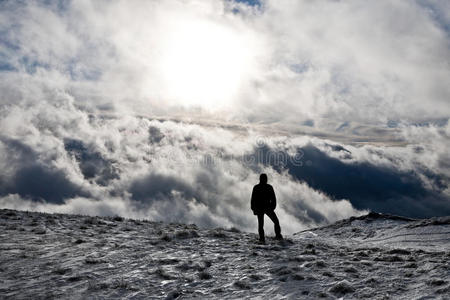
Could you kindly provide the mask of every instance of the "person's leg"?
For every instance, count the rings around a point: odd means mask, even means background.
[[[280,225],[279,222],[279,221],[274,211],[271,211],[266,213],[271,220],[272,220],[274,224],[274,228],[275,234],[277,238],[282,238]]]
[[[257,215],[258,219],[258,230],[260,241],[265,241],[264,224],[264,214],[259,214]]]

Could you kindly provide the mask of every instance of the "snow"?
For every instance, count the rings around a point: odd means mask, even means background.
[[[188,299],[195,298],[243,299],[316,299],[450,299],[450,217],[416,220],[371,213],[366,216],[347,219],[325,227],[312,229],[289,236],[282,242],[269,237],[265,245],[257,244],[257,234],[241,232],[235,229],[199,229],[195,224],[170,224],[117,217],[97,217],[0,210],[0,298],[29,299],[47,298],[94,299]]]

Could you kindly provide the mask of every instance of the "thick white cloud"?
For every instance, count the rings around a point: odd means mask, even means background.
[[[32,77],[45,78],[57,82],[56,86],[70,91],[77,101],[86,105],[112,105],[128,111],[151,114],[183,113],[183,109],[213,110],[222,117],[265,122],[281,121],[300,122],[314,120],[315,127],[331,129],[344,122],[384,125],[390,120],[412,122],[425,119],[448,118],[450,89],[447,83],[450,76],[448,18],[446,1],[436,1],[424,4],[420,1],[379,1],[368,3],[361,1],[262,1],[261,7],[251,9],[242,4],[226,1],[76,1],[50,5],[37,2],[24,3],[2,2],[2,63],[22,74],[33,73]]]
[[[412,1],[377,1],[368,3],[364,1],[265,1],[264,13],[256,18],[261,30],[267,33],[273,47],[272,63],[265,78],[261,79],[260,89],[252,95],[251,102],[257,105],[260,97],[271,99],[267,104],[275,108],[275,114],[297,120],[307,117],[318,120],[314,123],[321,126],[321,120],[340,122],[351,121],[382,124],[391,119],[411,121],[433,118],[448,118],[450,89],[447,83],[450,76],[448,27],[443,27],[428,8]],[[442,1],[435,6],[443,8],[448,5]],[[265,110],[257,117],[264,118]],[[448,23],[448,15],[441,20]]]

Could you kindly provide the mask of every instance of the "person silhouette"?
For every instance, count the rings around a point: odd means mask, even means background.
[[[265,214],[271,219],[274,224],[274,229],[277,239],[282,239],[281,230],[278,218],[274,211],[276,207],[276,198],[274,190],[272,186],[267,183],[267,174],[260,174],[260,183],[254,186],[253,189],[251,199],[251,209],[258,219],[258,226],[259,240],[261,243],[265,243],[264,222],[264,216]]]

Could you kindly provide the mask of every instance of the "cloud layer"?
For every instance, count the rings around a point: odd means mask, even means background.
[[[1,174],[3,184],[0,189],[3,207],[97,214],[119,214],[167,221],[194,222],[202,226],[234,226],[248,230],[254,227],[255,220],[249,209],[250,194],[253,184],[257,183],[259,173],[264,171],[268,173],[280,199],[279,212],[285,223],[285,231],[292,233],[313,224],[321,224],[348,216],[362,213],[353,208],[348,200],[333,200],[303,183],[295,180],[285,172],[279,172],[259,161],[254,154],[255,149],[262,147],[261,140],[255,140],[254,134],[245,130],[237,131],[215,126],[208,127],[171,121],[152,120],[140,117],[114,117],[90,116],[74,107],[70,101],[63,107],[41,106],[42,110],[66,117],[64,121],[60,120],[56,129],[36,107],[19,112],[15,105],[17,116],[32,114],[26,125],[27,133],[21,133],[22,127],[9,128],[8,136],[21,136],[17,138],[1,137],[2,165],[9,167]],[[287,138],[277,141],[285,152],[291,150]],[[298,159],[285,156],[296,164],[301,163]],[[14,123],[11,114],[7,124]],[[269,142],[273,139],[268,137],[263,140]],[[278,161],[268,160],[277,165]]]
[[[430,159],[431,154],[436,155],[439,150],[431,145],[420,149],[413,145],[397,147],[361,146],[343,145],[327,140],[302,136],[262,135],[251,127],[235,127],[231,129],[214,124],[209,126],[131,116],[115,117],[90,114],[76,108],[70,99],[64,106],[59,102],[53,106],[43,101],[39,107],[20,108],[17,104],[0,125],[9,129],[1,138],[2,167],[0,194],[2,207],[94,214],[116,214],[174,222],[196,223],[205,227],[221,226],[226,227],[234,226],[246,230],[254,230],[255,220],[249,209],[250,192],[261,172],[267,172],[279,198],[279,213],[288,234],[314,225],[323,224],[370,210],[419,217],[450,214],[448,176],[443,171],[443,155]],[[57,124],[48,120],[48,113],[61,116]],[[21,122],[26,115],[26,122]]]

